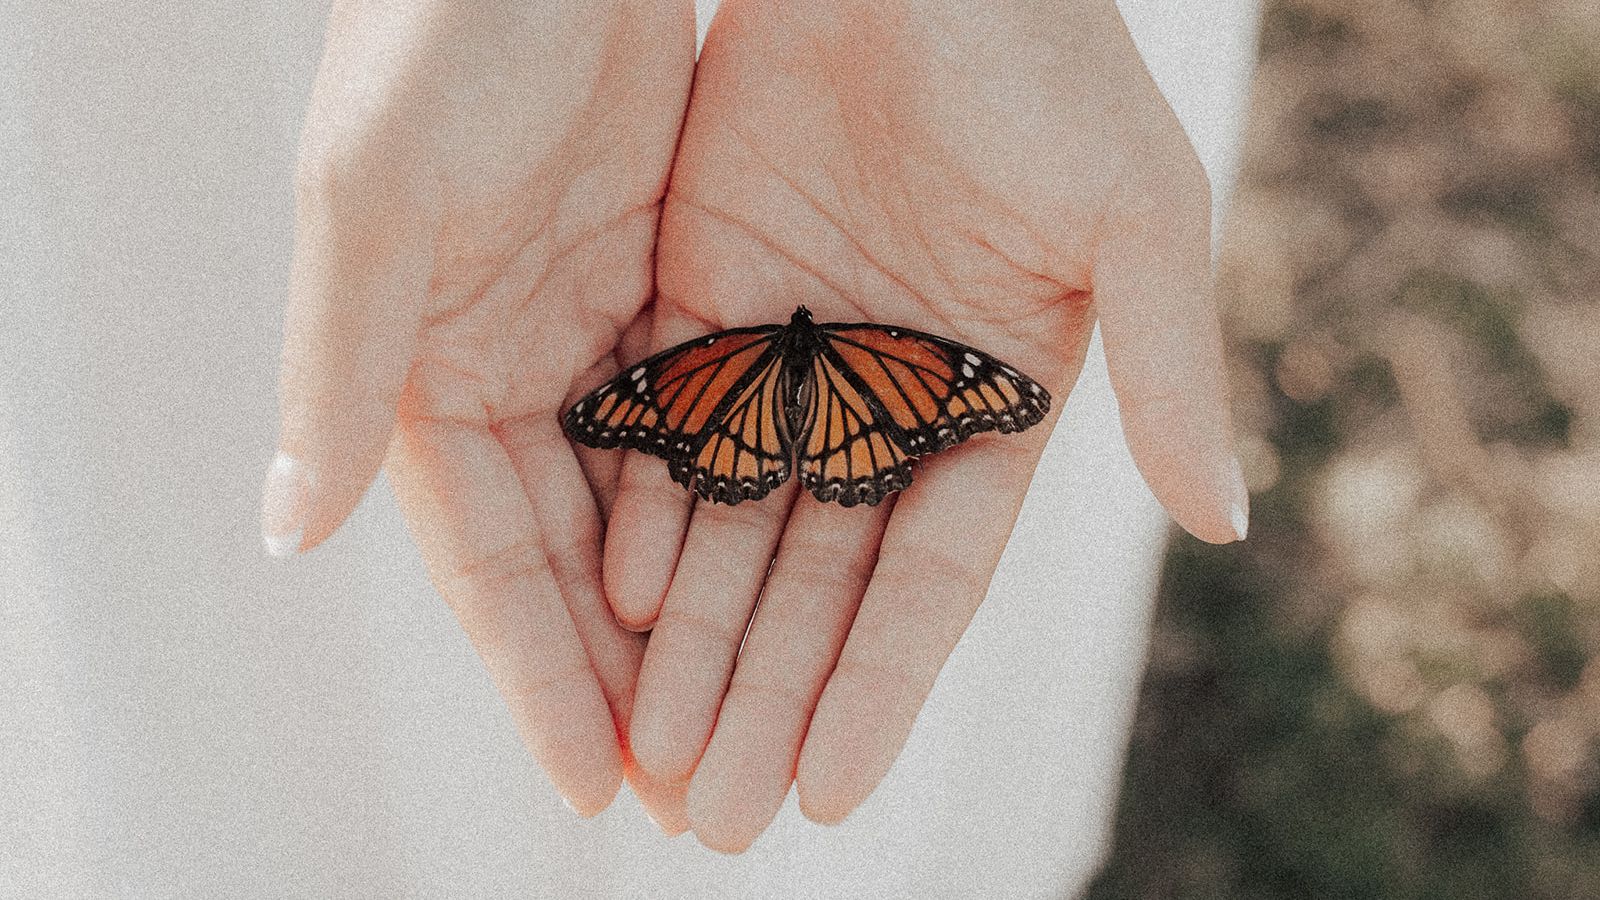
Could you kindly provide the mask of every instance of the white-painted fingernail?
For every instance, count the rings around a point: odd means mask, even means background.
[[[308,466],[280,451],[270,463],[263,488],[261,521],[263,539],[267,553],[275,557],[287,557],[297,552],[300,547],[309,510],[312,479]]]
[[[1233,471],[1232,500],[1230,508],[1230,518],[1232,526],[1238,540],[1242,541],[1246,539],[1248,528],[1248,490],[1239,461],[1235,459],[1233,465]]]

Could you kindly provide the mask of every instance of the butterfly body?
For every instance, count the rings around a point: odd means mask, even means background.
[[[797,309],[790,322],[777,339],[778,348],[783,366],[779,390],[785,401],[784,418],[790,437],[802,433],[810,402],[809,391],[814,386],[808,377],[815,357],[823,350],[823,341],[809,311],[802,306]]]
[[[764,497],[798,470],[801,484],[820,500],[872,505],[912,483],[911,460],[949,447],[983,431],[1016,432],[1041,421],[1049,409],[1049,393],[1015,369],[967,345],[915,330],[874,324],[817,323],[802,305],[787,324],[732,329],[686,342],[642,361],[575,403],[562,422],[569,437],[598,448],[630,447],[665,458],[671,478],[706,499],[731,504]]]

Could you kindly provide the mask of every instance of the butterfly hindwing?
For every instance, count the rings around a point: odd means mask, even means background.
[[[705,427],[692,455],[669,460],[669,471],[673,479],[705,499],[732,505],[748,500],[759,500],[788,479],[791,473],[791,442],[784,423],[781,391],[783,358],[774,348],[754,376],[742,383]]]
[[[835,355],[825,352],[812,359],[810,377],[810,401],[798,450],[800,477],[803,485],[822,501],[835,501],[847,507],[862,503],[874,505],[893,492],[904,489],[913,481],[909,455],[892,436],[896,426],[883,407],[867,398]]]
[[[574,404],[563,419],[564,430],[576,442],[603,449],[625,447],[640,450],[666,459],[675,475],[693,460],[722,412],[779,357],[773,337],[780,330],[776,325],[724,331],[680,344],[633,365]]]

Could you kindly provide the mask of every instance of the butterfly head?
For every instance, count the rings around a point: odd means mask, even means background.
[[[791,325],[799,325],[803,324],[808,325],[813,324],[813,318],[809,309],[803,305],[799,305],[791,319]]]

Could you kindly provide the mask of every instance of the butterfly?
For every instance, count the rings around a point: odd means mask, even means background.
[[[643,360],[576,402],[563,417],[564,430],[573,441],[595,448],[631,448],[665,458],[672,479],[707,500],[728,504],[760,499],[786,481],[798,466],[800,481],[819,501],[874,505],[913,483],[911,460],[948,448],[982,431],[1019,432],[1043,420],[1050,407],[1049,392],[1011,366],[962,343],[914,330],[871,323],[815,323],[809,310],[800,305],[787,324],[736,328],[690,340]]]

